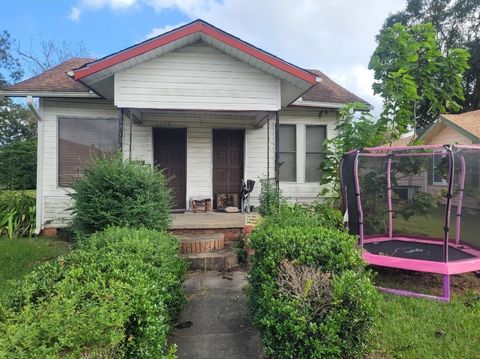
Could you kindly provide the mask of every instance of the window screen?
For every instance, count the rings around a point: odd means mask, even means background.
[[[279,130],[279,160],[280,164],[279,171],[279,180],[287,182],[296,182],[296,125],[280,125]]]
[[[305,182],[319,182],[322,174],[320,169],[320,165],[322,161],[323,144],[326,138],[326,126],[316,125],[306,126],[306,152],[305,175]]]
[[[118,119],[101,119],[67,118],[59,118],[58,123],[59,142],[58,145],[58,185],[62,187],[66,187],[71,185],[74,179],[78,178],[91,158],[104,153],[114,153],[119,147],[119,123]]]

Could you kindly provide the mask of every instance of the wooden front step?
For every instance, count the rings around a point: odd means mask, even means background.
[[[218,251],[223,250],[225,246],[224,235],[221,233],[216,233],[214,234],[188,234],[176,235],[180,243],[180,249],[182,254],[193,253],[204,253]]]

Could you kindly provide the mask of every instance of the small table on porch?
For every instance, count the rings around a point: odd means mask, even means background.
[[[211,198],[207,197],[191,197],[190,201],[191,203],[191,210],[196,213],[197,213],[198,210],[201,210],[205,212],[211,211]]]

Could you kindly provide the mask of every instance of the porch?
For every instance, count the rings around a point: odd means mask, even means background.
[[[187,212],[180,214],[175,212],[172,216],[172,222],[171,229],[175,231],[201,229],[213,230],[218,229],[243,229],[245,226],[246,215],[241,213],[230,213],[212,212],[200,213]]]
[[[271,111],[219,111],[138,109],[122,108],[123,154],[125,158],[139,160],[161,168],[169,179],[169,186],[172,191],[174,209],[184,211],[191,210],[192,199],[211,199],[212,209],[220,209],[229,206],[239,206],[242,180],[251,179],[257,183],[251,195],[251,205],[257,205],[260,191],[260,180],[264,178],[276,178],[277,139],[278,113]],[[218,217],[208,212],[208,219],[206,223],[196,217],[179,217],[175,219],[173,230],[186,229],[185,226],[194,226],[190,229],[244,228],[243,217],[236,218],[231,214],[218,213]],[[219,205],[218,197],[227,198],[235,204]]]

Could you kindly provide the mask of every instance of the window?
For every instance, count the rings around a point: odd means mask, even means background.
[[[322,160],[323,144],[326,138],[326,126],[316,125],[308,126],[307,124],[306,129],[306,148],[305,171],[305,182],[319,182],[322,174],[320,168]]]
[[[279,180],[286,182],[296,182],[296,125],[279,125],[279,160],[280,164],[279,171]]]
[[[59,136],[58,149],[58,185],[62,187],[67,187],[71,185],[74,179],[78,178],[82,172],[90,158],[103,153],[114,153],[119,147],[119,123],[118,119],[94,119],[72,118],[60,118],[58,121],[58,132]]]
[[[432,175],[433,179],[433,185],[442,185],[446,186],[448,184],[447,179],[448,181],[448,158],[446,152],[442,151],[443,152],[434,152],[433,157],[433,171]]]

